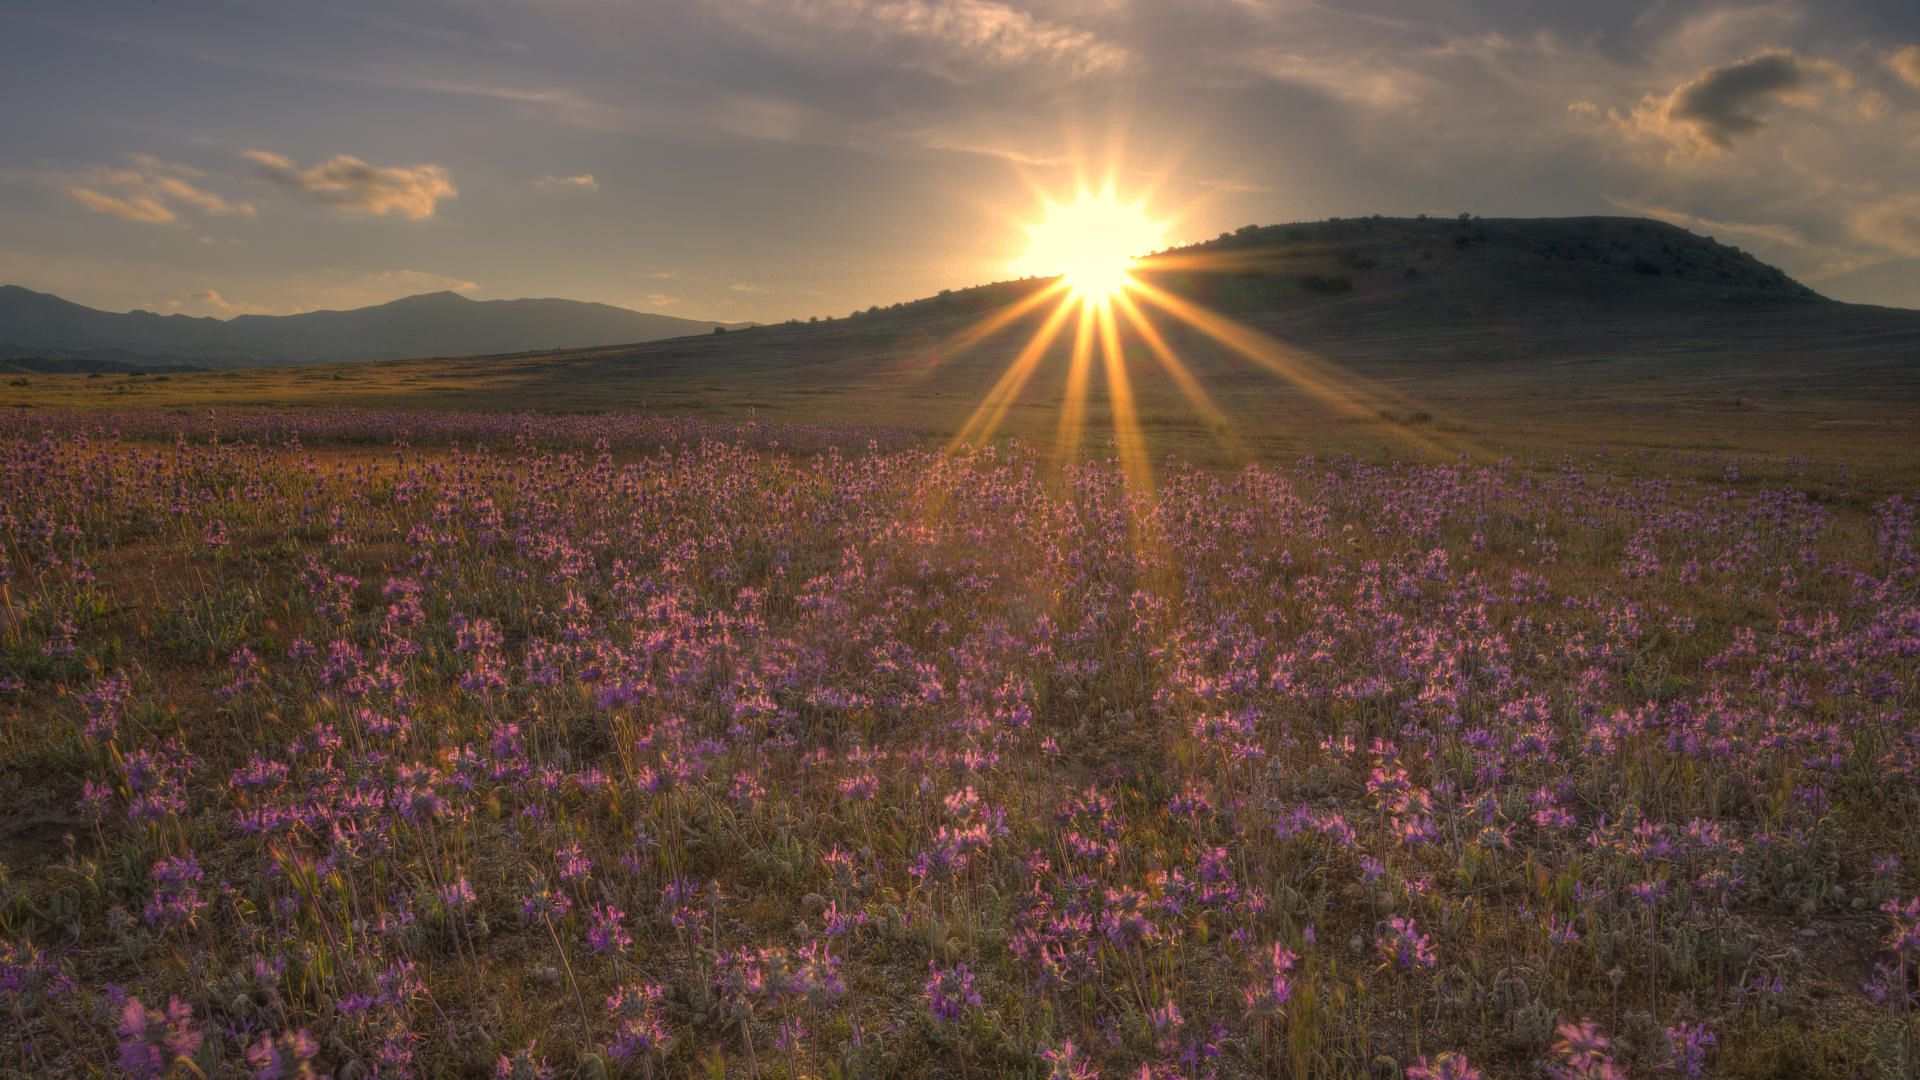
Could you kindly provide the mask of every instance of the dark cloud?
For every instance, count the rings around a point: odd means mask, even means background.
[[[1689,143],[1716,150],[1728,150],[1736,139],[1754,134],[1766,126],[1765,113],[1779,102],[1814,86],[1834,81],[1844,75],[1831,63],[1806,59],[1788,50],[1775,49],[1706,70],[1665,97],[1644,99],[1627,119],[1637,127],[1684,147]]]

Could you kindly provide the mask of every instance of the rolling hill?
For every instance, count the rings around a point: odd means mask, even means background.
[[[100,311],[16,286],[0,286],[0,356],[69,361],[79,371],[129,367],[231,367],[519,352],[647,341],[709,332],[721,323],[639,312],[604,304],[555,299],[475,301],[451,292],[422,294],[367,308],[277,316],[243,315],[228,320],[137,311],[122,314]]]
[[[1719,448],[1767,445],[1827,454],[1914,455],[1912,432],[1920,421],[1920,311],[1832,302],[1740,250],[1659,222],[1628,218],[1457,220],[1369,218],[1251,228],[1145,259],[1134,276],[1164,295],[1251,332],[1264,361],[1140,298],[1152,338],[1121,320],[1116,333],[1138,422],[1154,450],[1236,457],[1418,446],[1431,453],[1564,444]],[[166,383],[122,377],[36,380],[20,400],[52,404],[340,404],[418,408],[627,409],[895,425],[945,438],[961,431],[1048,316],[1044,304],[956,351],[955,339],[1052,283],[1034,278],[979,286],[843,317],[635,344],[467,358],[270,371],[173,375]],[[1072,388],[1072,319],[1007,406],[994,432],[1055,441]],[[1087,445],[1101,451],[1113,430],[1113,389],[1097,359],[1085,376]],[[1175,378],[1155,355],[1158,339],[1188,378]]]

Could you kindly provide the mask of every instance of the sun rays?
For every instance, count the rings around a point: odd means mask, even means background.
[[[1153,215],[1144,197],[1127,202],[1110,181],[1095,191],[1083,187],[1071,201],[1040,195],[1044,217],[1025,226],[1027,249],[1012,265],[1018,273],[1050,279],[978,320],[933,349],[930,363],[938,365],[1038,318],[1037,323],[948,445],[954,450],[992,440],[1015,405],[1038,405],[1021,400],[1033,385],[1060,387],[1051,446],[1055,461],[1070,461],[1083,450],[1097,383],[1104,387],[1110,445],[1130,486],[1144,491],[1153,487],[1151,453],[1135,381],[1145,371],[1164,376],[1205,430],[1232,450],[1244,446],[1234,424],[1175,343],[1199,340],[1288,385],[1327,412],[1327,423],[1378,423],[1409,401],[1347,369],[1182,295],[1198,276],[1274,272],[1277,255],[1242,249],[1191,249],[1168,255],[1151,254],[1165,243],[1172,219]],[[1389,436],[1427,453],[1444,454],[1458,449],[1438,437],[1386,424]],[[1056,379],[1036,384],[1036,375],[1054,363]],[[1168,326],[1184,332],[1170,337]]]

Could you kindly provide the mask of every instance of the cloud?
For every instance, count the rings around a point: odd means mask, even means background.
[[[1920,88],[1920,44],[1906,46],[1890,54],[1885,58],[1888,67],[1904,81],[1915,88]]]
[[[800,142],[819,138],[824,134],[816,114],[805,106],[774,96],[745,94],[727,96],[713,103],[705,110],[707,122],[719,130],[745,138],[774,142]]]
[[[328,303],[342,307],[352,307],[380,303],[410,295],[443,291],[466,293],[480,288],[477,283],[437,273],[406,268],[400,268],[360,274],[327,283],[313,291]]]
[[[597,192],[598,185],[594,176],[589,173],[571,175],[546,175],[535,181],[535,186],[542,188],[570,188]]]
[[[385,303],[408,296],[443,291],[470,293],[480,287],[474,282],[433,272],[404,268],[360,272],[333,270],[300,273],[280,278],[250,278],[241,286],[251,292],[269,291],[288,297],[290,302],[278,307],[232,300],[216,288],[205,287],[192,290],[183,297],[166,301],[163,307],[168,311],[226,317],[250,314],[295,314],[318,310],[347,310]]]
[[[1610,202],[1637,215],[1657,219],[1691,229],[1699,229],[1707,233],[1728,233],[1752,237],[1785,246],[1806,249],[1811,246],[1797,230],[1789,226],[1730,221],[1704,217],[1668,207],[1638,203],[1627,200],[1609,198]]]
[[[766,295],[796,297],[820,297],[830,295],[826,290],[792,286],[771,286],[742,281],[730,284],[727,288],[730,292],[753,295]]]
[[[649,198],[667,246],[693,251],[716,237],[766,256],[690,264],[685,281],[629,276],[634,300],[658,288],[685,297],[679,308],[727,302],[784,314],[791,284],[813,284],[862,303],[928,293],[1002,264],[1019,238],[993,226],[1027,208],[1027,183],[1067,186],[1076,167],[1116,166],[1127,190],[1150,190],[1198,236],[1251,221],[1468,209],[1493,214],[1606,213],[1608,194],[1756,248],[1801,276],[1856,258],[1889,258],[1907,220],[1889,206],[1920,168],[1920,96],[1904,72],[1920,66],[1920,35],[1874,13],[1886,4],[1821,5],[1814,0],[1524,4],[1485,0],[1433,5],[1340,4],[1314,0],[712,0],[696,5],[621,5],[599,0],[489,7],[501,33],[534,44],[511,59],[442,47],[397,49],[359,21],[360,49],[341,49],[330,34],[244,37],[131,24],[74,23],[74,33],[118,34],[165,61],[220,43],[235,86],[264,75],[379,104],[399,121],[459,120],[444,137],[483,132],[461,151],[267,141],[239,143],[289,155],[270,162],[228,160],[237,172],[275,164],[288,201],[318,202],[300,176],[341,149],[372,153],[382,166],[439,160],[476,200],[468,160],[503,164],[523,193],[602,213],[611,207],[562,181],[665,152],[682,164]],[[170,266],[70,274],[58,283],[163,301],[205,286],[277,306],[347,303],[343,274],[390,264],[285,274],[279,246],[233,253],[234,278]],[[143,228],[111,222],[124,234],[184,234],[203,211],[157,188],[135,193],[88,176],[39,173],[8,179],[70,209],[177,223]],[[528,266],[572,266],[586,255],[614,266],[622,232],[584,217],[517,238],[511,256]],[[546,155],[532,118],[607,134],[594,159]],[[431,246],[410,257],[482,276],[486,253],[452,255]],[[741,174],[760,168],[779,206],[756,205]],[[801,154],[735,146],[747,138],[830,147]],[[177,177],[193,187],[265,201],[221,178]],[[194,102],[157,85],[154,105],[191,118]],[[831,267],[794,255],[844,243]],[[289,228],[325,228],[319,214],[295,214]],[[14,155],[22,163],[62,152],[51,146]],[[1848,89],[1834,60],[1859,77]]]
[[[132,169],[93,169],[62,188],[67,196],[91,212],[144,224],[170,224],[179,220],[182,208],[204,216],[255,215],[257,209],[249,203],[232,201],[194,182],[206,174],[197,169],[144,154],[131,155]]]
[[[1854,235],[1863,242],[1876,245],[1908,257],[1920,257],[1920,195],[1898,195],[1863,207],[1853,214],[1849,224]]]
[[[1428,80],[1408,66],[1397,64],[1383,64],[1373,57],[1305,53],[1284,48],[1263,51],[1246,59],[1246,65],[1272,79],[1304,85],[1342,101],[1375,108],[1402,108],[1419,102],[1423,90],[1432,90]]]
[[[280,186],[305,193],[321,203],[378,216],[392,213],[420,221],[435,215],[439,200],[456,197],[458,193],[446,168],[432,164],[397,167],[377,167],[351,155],[338,155],[303,171],[285,156],[268,151],[246,150],[239,156],[255,165],[255,175]]]
[[[1664,139],[1679,149],[1725,152],[1736,139],[1755,134],[1766,126],[1765,111],[1782,101],[1805,100],[1808,89],[1829,82],[1847,83],[1846,72],[1830,62],[1805,58],[1789,50],[1772,49],[1705,71],[1663,97],[1648,95],[1627,114],[1614,113],[1614,118],[1625,126]]]
[[[1000,160],[1016,165],[1032,167],[1052,167],[1073,164],[1073,157],[1061,152],[1034,152],[1014,145],[985,140],[977,141],[964,134],[935,129],[906,132],[906,137],[928,150],[986,157]]]
[[[150,224],[167,224],[177,220],[177,215],[157,200],[143,196],[122,197],[110,195],[77,185],[65,188],[67,195],[90,211],[134,222]]]
[[[857,41],[884,54],[890,60],[959,81],[986,69],[1041,68],[1074,77],[1121,69],[1134,59],[1128,49],[1088,30],[1039,17],[992,0],[745,0],[741,24],[783,45],[824,36],[839,41]]]
[[[655,292],[644,295],[642,299],[652,308],[668,307],[679,303],[679,298],[665,293]]]
[[[246,314],[271,314],[273,309],[264,306],[227,300],[218,290],[207,288],[194,291],[187,298],[168,301],[167,308],[174,311],[190,309],[227,316]]]
[[[282,277],[249,279],[244,286],[251,291],[268,290],[290,301],[276,308],[228,301],[218,292],[210,288],[192,292],[186,305],[175,302],[169,307],[197,306],[211,314],[295,314],[319,310],[347,310],[376,305],[413,295],[445,291],[469,293],[480,287],[474,282],[438,273],[408,268],[369,271],[327,270],[302,272]]]
[[[1790,252],[1809,262],[1808,278],[1813,279],[1851,271],[1876,260],[1880,256],[1869,256],[1853,249],[1813,241],[1800,229],[1790,225],[1742,221],[1700,215],[1667,206],[1639,202],[1608,196],[1607,201],[1636,215],[1656,219],[1709,235],[1731,235],[1773,250]]]

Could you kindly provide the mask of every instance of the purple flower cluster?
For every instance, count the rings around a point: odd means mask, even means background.
[[[983,999],[976,987],[973,972],[963,963],[944,968],[932,964],[923,990],[931,1013],[935,1020],[948,1024],[958,1023],[967,1012],[983,1004]]]
[[[1111,461],[1058,462],[1018,445],[942,453],[895,434],[654,418],[312,411],[0,415],[0,706],[11,711],[0,785],[78,809],[6,820],[10,907],[0,938],[0,1059],[54,1075],[116,1056],[130,1075],[475,1072],[683,1075],[785,1055],[787,1075],[995,1074],[1184,1077],[1403,1072],[1407,1077],[1712,1075],[1780,1028],[1859,1048],[1863,1071],[1899,1075],[1920,1043],[1920,843],[1908,826],[1920,804],[1920,499],[1755,457],[1617,454],[1486,463],[1313,460],[1221,470],[1158,462],[1151,486]]]
[[[123,1007],[117,1032],[120,1040],[119,1065],[123,1072],[136,1080],[155,1080],[168,1074],[177,1061],[191,1061],[202,1044],[203,1036],[193,1025],[193,1010],[177,997],[171,998],[164,1010],[148,1010],[137,997],[128,997]]]

